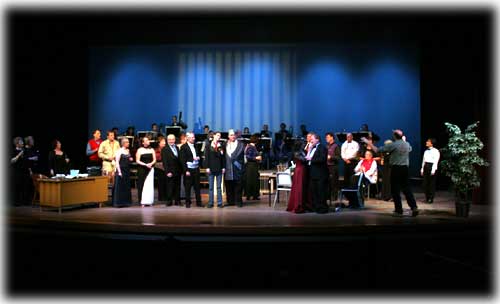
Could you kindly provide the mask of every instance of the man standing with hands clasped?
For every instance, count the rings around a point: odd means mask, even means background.
[[[433,203],[436,185],[436,172],[438,167],[438,163],[440,158],[440,154],[439,150],[434,147],[436,142],[435,138],[429,138],[426,142],[426,146],[427,148],[423,156],[422,164],[420,173],[423,178],[423,186],[425,194],[425,199],[426,203],[431,204]]]
[[[191,204],[191,188],[193,188],[195,193],[196,203],[197,207],[202,207],[201,197],[200,192],[200,171],[199,167],[200,159],[199,153],[196,151],[195,142],[195,136],[193,132],[187,132],[186,135],[187,142],[181,146],[180,153],[180,157],[183,169],[184,175],[184,182],[186,202],[186,208],[190,208]]]
[[[341,156],[344,162],[344,186],[349,188],[352,184],[352,177],[354,174],[354,168],[356,167],[358,155],[358,152],[360,148],[358,143],[353,139],[353,134],[349,132],[346,136],[346,141],[342,144],[341,149]]]
[[[236,135],[233,129],[230,129],[228,133],[228,140],[226,146],[226,155],[225,159],[226,163],[225,168],[226,168],[224,177],[226,190],[226,199],[227,205],[233,205],[237,204],[238,207],[242,207],[242,185],[241,181],[244,174],[244,145],[240,141],[236,140]]]
[[[179,150],[175,143],[176,139],[172,133],[167,136],[167,145],[161,150],[161,154],[164,170],[167,177],[166,196],[166,206],[171,206],[173,200],[176,205],[180,205],[180,182],[182,171],[182,165],[179,156]]]
[[[411,209],[411,216],[415,217],[419,213],[415,199],[409,185],[408,166],[409,168],[409,154],[412,150],[411,145],[407,142],[402,130],[397,129],[393,131],[393,136],[394,142],[391,143],[378,148],[374,146],[372,142],[364,138],[362,140],[376,152],[389,152],[391,155],[390,159],[391,173],[391,181],[390,179],[392,197],[394,201],[395,209],[393,215],[397,217],[403,217],[403,212],[400,191],[404,193],[408,204]]]

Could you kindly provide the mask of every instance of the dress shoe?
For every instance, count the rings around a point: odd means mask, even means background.
[[[211,205],[207,205],[206,208],[213,208],[215,206]]]
[[[415,208],[411,210],[411,215],[412,217],[416,217],[419,213],[419,210],[416,208]]]
[[[393,217],[403,217],[403,212],[398,212],[394,211],[392,214]]]
[[[246,197],[247,202],[248,201],[251,200],[250,197]]]
[[[167,201],[166,206],[172,206],[172,202],[168,202]]]
[[[191,207],[191,203],[186,203],[186,208],[190,208]]]
[[[201,202],[197,202],[196,205],[198,207],[203,207],[202,203]]]

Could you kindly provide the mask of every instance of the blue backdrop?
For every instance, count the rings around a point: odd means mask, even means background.
[[[280,122],[284,122],[298,132],[300,124],[305,123],[308,129],[320,133],[358,130],[364,122],[384,140],[391,137],[391,129],[400,128],[404,130],[414,149],[411,160],[412,174],[418,173],[420,158],[420,107],[418,55],[414,48],[383,45],[363,45],[335,46],[313,45],[211,45],[108,47],[92,48],[90,52],[89,71],[90,110],[89,135],[94,128],[108,129],[116,125],[122,133],[128,125],[134,125],[137,130],[148,130],[152,122],[169,123],[172,115],[182,111],[184,120],[191,130],[200,131],[205,123],[215,130],[240,129],[248,126],[251,132],[258,132],[264,123],[269,124],[271,131],[278,130]]]

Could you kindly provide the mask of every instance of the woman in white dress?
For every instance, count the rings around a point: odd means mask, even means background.
[[[136,155],[136,163],[139,165],[138,170],[138,178],[137,185],[139,202],[141,203],[142,207],[148,206],[152,206],[154,201],[154,165],[156,161],[156,157],[154,149],[150,145],[149,139],[145,136],[141,141],[141,147],[137,150]]]

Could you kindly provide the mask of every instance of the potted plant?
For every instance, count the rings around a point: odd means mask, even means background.
[[[469,195],[473,189],[480,186],[480,179],[477,172],[477,166],[487,166],[490,164],[477,154],[484,146],[480,139],[476,136],[475,129],[480,121],[478,121],[468,126],[463,133],[458,126],[447,122],[445,124],[448,133],[450,137],[447,146],[441,150],[442,156],[441,168],[444,174],[450,178],[454,187],[455,197],[456,215],[462,217],[467,217],[469,213],[471,201]]]

